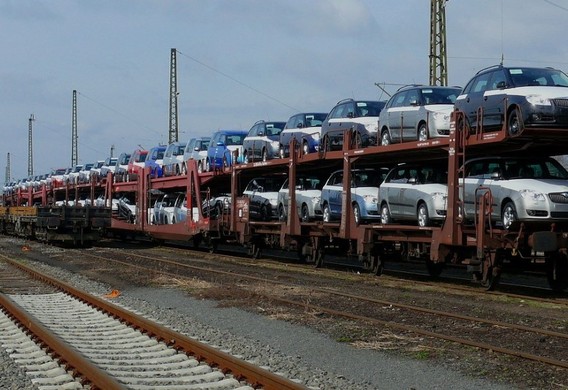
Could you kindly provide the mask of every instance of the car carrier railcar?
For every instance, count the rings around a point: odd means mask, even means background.
[[[449,137],[353,149],[353,130],[345,131],[342,150],[305,154],[292,141],[290,157],[217,168],[209,172],[200,172],[195,161],[188,161],[186,175],[152,179],[148,170],[141,172],[136,181],[122,182],[109,175],[104,181],[84,186],[67,187],[48,191],[43,197],[47,199],[76,199],[82,193],[90,191],[92,200],[96,194],[104,194],[106,205],[126,196],[133,205],[133,218],[124,219],[115,214],[108,231],[125,238],[143,234],[158,240],[175,240],[192,241],[196,244],[205,242],[213,251],[219,242],[233,242],[247,246],[252,256],[258,256],[263,247],[296,248],[301,259],[310,259],[321,267],[330,251],[335,255],[342,253],[354,259],[370,271],[381,274],[385,259],[421,258],[431,275],[438,276],[446,263],[464,264],[488,288],[496,287],[504,264],[513,264],[518,260],[546,265],[548,282],[555,291],[568,288],[568,224],[549,224],[515,223],[507,229],[490,224],[491,192],[486,190],[479,198],[475,220],[466,221],[461,214],[464,173],[462,168],[466,159],[490,154],[499,155],[531,154],[536,157],[564,154],[568,148],[568,129],[529,127],[509,134],[507,127],[484,133],[482,126],[472,129],[464,128],[463,113],[457,111],[453,114]],[[441,225],[425,227],[400,224],[356,223],[350,210],[352,206],[350,188],[352,168],[362,167],[383,167],[405,162],[418,162],[438,160],[448,166],[447,217]],[[330,173],[338,169],[343,169],[342,213],[341,220],[334,222],[312,221],[302,223],[296,211],[295,186],[290,186],[287,220],[256,221],[250,218],[250,199],[241,195],[245,185],[254,177],[287,174],[290,183],[295,183],[296,175],[311,172]],[[157,193],[186,193],[186,219],[175,224],[156,225],[147,217]],[[230,194],[230,206],[212,214],[211,200],[222,194]]]

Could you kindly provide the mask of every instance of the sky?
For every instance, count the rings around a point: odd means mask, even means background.
[[[0,0],[0,177],[4,181],[8,152],[11,158],[11,179],[27,177],[29,117],[33,114],[33,173],[40,174],[71,165],[71,146],[73,90],[77,90],[78,163],[87,163],[106,159],[114,146],[114,155],[168,143],[171,48],[176,48],[179,140],[186,141],[193,137],[210,135],[217,129],[248,129],[258,120],[285,121],[295,113],[305,111],[329,112],[338,101],[345,98],[385,100],[389,97],[374,84],[379,82],[390,94],[404,84],[427,84],[429,77],[430,2],[425,0],[28,0]],[[568,45],[563,43],[568,31],[568,0],[451,0],[446,3],[448,69],[449,84],[463,86],[479,69],[497,64],[504,58],[504,65],[551,66],[568,72]]]

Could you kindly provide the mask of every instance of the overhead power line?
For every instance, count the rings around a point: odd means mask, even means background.
[[[183,56],[201,65],[206,68],[227,78],[234,82],[239,84],[244,87],[253,91],[280,104],[286,107],[296,111],[301,111],[301,110],[291,106],[284,102],[274,97],[251,86],[223,72],[210,66],[199,60],[195,58],[181,52],[177,50],[178,53]]]

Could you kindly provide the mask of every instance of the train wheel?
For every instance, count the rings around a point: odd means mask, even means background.
[[[304,248],[309,245],[308,244],[299,242],[298,245],[297,250],[298,258],[299,262],[303,263],[307,263],[311,261],[312,257],[312,255],[310,254],[306,254],[304,250]]]
[[[442,262],[435,262],[427,258],[426,263],[426,267],[429,275],[432,277],[436,278],[440,276],[442,272],[444,267],[444,263]]]
[[[496,288],[500,281],[501,271],[500,265],[503,259],[503,251],[497,251],[495,255],[495,259],[493,262],[490,255],[486,255],[483,261],[482,266],[483,267],[481,285],[486,288],[487,291],[492,291]]]
[[[560,292],[565,291],[568,287],[568,254],[564,252],[557,252],[551,256],[546,259],[546,269],[547,279],[550,287],[553,291]]]
[[[316,268],[320,268],[323,267],[324,263],[324,254],[323,249],[320,248],[315,250],[315,257],[314,259]]]
[[[248,254],[255,260],[259,258],[261,254],[261,249],[259,245],[255,243],[252,243],[249,248],[248,250]]]

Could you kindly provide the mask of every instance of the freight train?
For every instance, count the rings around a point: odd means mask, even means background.
[[[432,277],[439,276],[446,264],[462,264],[488,289],[497,287],[504,265],[539,264],[544,269],[551,288],[560,292],[568,287],[568,218],[519,221],[515,218],[508,226],[493,219],[494,210],[505,206],[494,202],[497,194],[481,182],[471,205],[465,203],[466,160],[489,156],[528,156],[542,158],[565,154],[568,149],[568,133],[565,129],[543,126],[518,126],[512,133],[506,117],[502,127],[485,131],[481,125],[471,128],[465,125],[463,112],[457,110],[452,115],[449,136],[383,145],[378,142],[363,148],[357,143],[354,129],[344,130],[341,150],[322,149],[312,154],[297,145],[301,140],[292,139],[289,146],[290,156],[231,165],[224,164],[204,173],[196,161],[188,160],[186,170],[175,176],[154,178],[149,169],[141,169],[126,182],[112,173],[83,184],[67,183],[58,187],[43,185],[38,191],[32,188],[3,195],[0,222],[2,232],[30,236],[47,241],[71,241],[78,244],[98,239],[102,234],[128,239],[143,236],[156,240],[189,241],[215,251],[220,242],[247,246],[251,256],[258,257],[263,248],[284,248],[297,250],[299,260],[312,262],[318,267],[324,265],[330,255],[348,257],[370,272],[380,275],[385,261],[417,259],[423,262]],[[425,165],[433,162],[446,167],[444,177],[447,193],[443,195],[445,207],[441,221],[427,224],[387,219],[388,208],[382,208],[381,198],[364,195],[376,203],[377,214],[362,218],[357,209],[354,172],[360,169],[382,171],[405,164]],[[319,204],[321,213],[310,214],[301,202],[302,178],[315,173],[322,179],[339,170],[335,202],[341,211],[337,219],[330,218],[330,210],[315,195],[312,200]],[[260,184],[252,189],[251,183],[267,178],[294,183],[284,190],[285,203],[272,204],[265,199],[259,204],[256,198],[264,189]],[[80,199],[100,199],[101,205],[80,206]],[[465,214],[469,207],[474,207],[474,213]],[[499,176],[490,176],[491,180],[499,180]]]

